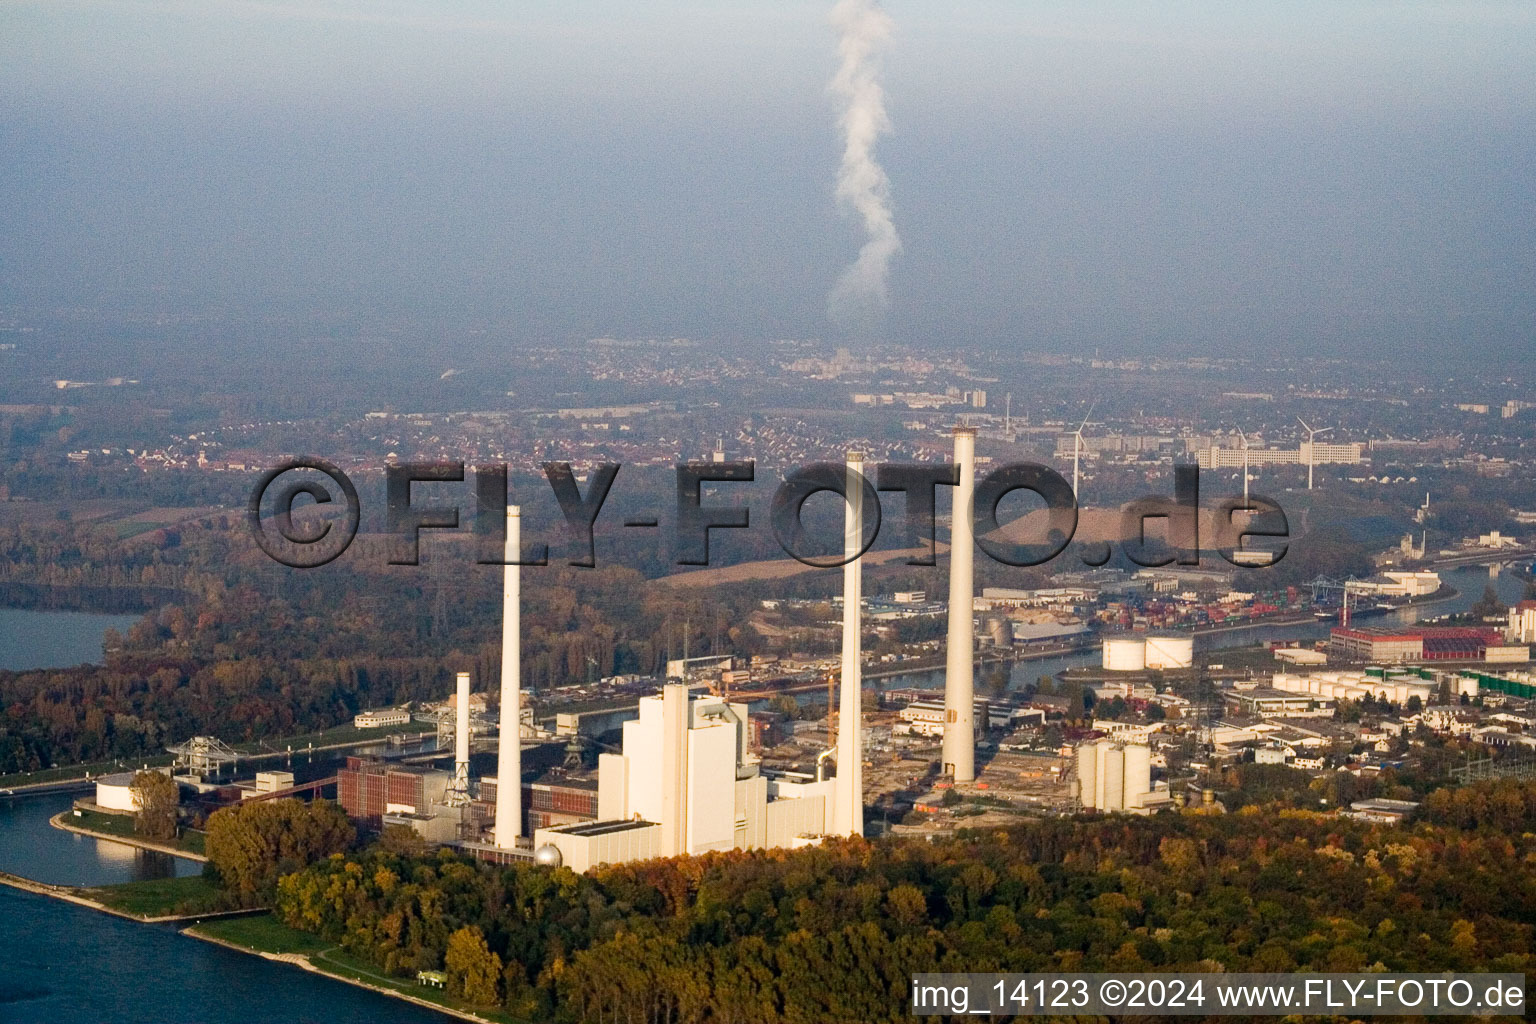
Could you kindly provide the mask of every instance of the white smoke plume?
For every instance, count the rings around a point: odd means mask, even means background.
[[[888,275],[890,259],[902,249],[891,209],[889,179],[873,153],[877,139],[891,128],[879,79],[879,52],[891,33],[892,21],[874,0],[838,0],[829,19],[838,32],[841,64],[829,87],[842,103],[840,122],[845,144],[835,192],[839,204],[861,220],[867,238],[856,260],[845,271],[828,299],[830,315],[846,327],[871,328],[888,305]]]

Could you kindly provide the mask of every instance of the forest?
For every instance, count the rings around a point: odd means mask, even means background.
[[[478,689],[494,689],[499,673],[500,574],[448,540],[426,544],[422,566],[387,566],[377,537],[361,536],[346,560],[320,570],[298,571],[276,565],[253,546],[239,521],[225,518],[148,543],[123,546],[90,526],[61,523],[0,528],[0,565],[11,578],[34,587],[178,595],[176,600],[153,607],[126,635],[107,634],[104,665],[0,673],[0,774],[154,753],[193,734],[210,733],[232,742],[277,738],[342,725],[363,708],[446,697],[456,670],[471,670]],[[752,651],[752,632],[742,629],[750,596],[643,584],[639,572],[619,566],[578,569],[556,562],[524,573],[524,686],[535,696],[549,686],[618,673],[657,673],[687,645],[692,652]]]
[[[446,852],[420,856],[392,838],[359,852],[331,856],[276,880],[276,911],[288,925],[316,934],[396,976],[442,968],[457,996],[531,1020],[629,1024],[871,1022],[904,1020],[908,978],[916,971],[1527,971],[1536,966],[1536,784],[1505,781],[1432,792],[1413,825],[1382,825],[1281,805],[1252,805],[1234,813],[1169,812],[1150,817],[1052,819],[938,840],[834,840],[810,849],[722,853],[601,868],[583,877],[563,868],[490,866]]]

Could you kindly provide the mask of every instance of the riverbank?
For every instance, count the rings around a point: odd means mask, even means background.
[[[50,826],[64,831],[86,836],[100,840],[165,854],[175,857],[203,863],[207,863],[208,857],[186,849],[149,840],[97,831],[73,824],[66,819],[72,813],[65,811],[53,816],[49,820]]]
[[[7,872],[0,872],[0,885],[70,903],[126,920],[147,924],[163,924],[246,916],[265,912],[264,909],[246,909],[226,911],[201,911],[178,913],[136,913],[104,901],[112,898],[114,889],[133,887],[134,882],[123,886],[90,887],[57,885],[40,882]],[[202,883],[200,878],[173,880],[185,883]]]
[[[1312,624],[1317,621],[1313,615],[1302,614],[1291,616],[1252,620],[1245,622],[1197,628],[1192,631],[1192,635],[1198,637],[1238,631],[1258,629],[1269,627],[1285,627],[1306,624]],[[1126,634],[1134,637],[1136,634]]]
[[[450,997],[430,989],[420,995],[405,988],[410,983],[400,979],[393,979],[331,959],[331,954],[339,953],[339,947],[327,945],[316,936],[287,928],[269,916],[210,926],[195,925],[182,929],[181,934],[238,952],[289,965],[382,995],[476,1024],[527,1024],[502,1013],[485,1014],[449,1003]],[[214,931],[226,931],[229,935],[218,935]]]
[[[265,740],[234,745],[240,761],[255,762],[369,746],[384,742],[393,737],[405,742],[420,741],[437,736],[436,730],[411,731],[422,723],[413,722],[400,726],[361,730],[353,726],[340,726],[330,730],[273,741],[288,744],[287,749],[274,749]],[[126,770],[118,761],[109,761],[75,765],[29,773],[0,776],[0,788],[16,795],[90,784],[98,776]],[[167,754],[135,759],[136,763],[152,768],[170,765],[175,759]]]

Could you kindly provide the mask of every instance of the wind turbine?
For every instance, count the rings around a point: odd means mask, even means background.
[[[1308,490],[1313,489],[1313,474],[1315,462],[1315,437],[1331,432],[1333,428],[1314,429],[1298,416],[1298,421],[1308,433]]]
[[[1096,406],[1096,402],[1091,404],[1087,415],[1074,433],[1073,478],[1073,489],[1074,501],[1079,496],[1079,462],[1083,441],[1082,432],[1090,418],[1093,411]]]

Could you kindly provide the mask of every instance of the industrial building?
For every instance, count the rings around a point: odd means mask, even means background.
[[[1536,600],[1522,600],[1509,610],[1508,626],[1505,637],[1510,644],[1529,644],[1536,643]]]
[[[1333,717],[1336,703],[1331,699],[1309,692],[1295,692],[1272,687],[1257,687],[1250,690],[1237,691],[1228,695],[1227,702],[1241,712],[1263,718],[1280,717]]]
[[[411,721],[411,712],[402,709],[389,708],[368,710],[361,712],[354,716],[353,726],[360,729],[390,727],[407,724]]]
[[[451,774],[440,769],[411,765],[394,764],[357,756],[349,756],[345,767],[337,772],[338,802],[349,816],[368,824],[379,825],[386,814],[430,815],[435,807],[445,807]]]
[[[1226,447],[1216,444],[1198,449],[1197,460],[1201,469],[1241,468],[1246,465],[1257,467],[1263,465],[1321,465],[1326,464],[1357,465],[1365,462],[1366,445],[1360,442],[1340,443],[1326,443],[1303,440],[1297,449]]]
[[[1399,627],[1340,626],[1330,630],[1330,652],[1346,660],[1380,663],[1397,663],[1411,661],[1478,660],[1521,661],[1529,659],[1529,649],[1525,649],[1523,658],[1519,649],[1505,649],[1503,630],[1492,627]]]
[[[559,851],[559,862],[578,869],[642,857],[672,856],[722,850],[806,845],[829,833],[836,794],[835,780],[796,782],[765,777],[750,752],[747,707],[712,696],[692,693],[682,684],[667,684],[660,695],[640,699],[638,719],[623,724],[623,754],[603,753],[598,760],[597,821],[538,828],[534,835],[534,846]]]
[[[849,453],[846,466],[840,693],[836,745],[818,756],[816,778],[808,781],[764,775],[754,754],[747,706],[718,696],[691,693],[686,684],[668,683],[659,695],[640,698],[637,718],[622,724],[622,752],[599,755],[596,821],[536,828],[534,835],[535,856],[542,864],[562,863],[580,871],[602,863],[725,850],[809,845],[829,835],[863,835],[861,647],[863,515],[863,459],[859,453]],[[954,564],[964,563],[964,726],[967,752],[963,767],[969,771],[974,749],[970,671],[971,591],[968,538],[964,557],[957,538]],[[946,688],[946,721],[955,722],[953,694]],[[836,777],[825,778],[824,761],[836,757]],[[950,755],[954,738],[946,727],[945,752]],[[952,642],[958,617],[951,613]],[[969,504],[957,496],[957,510]]]
[[[1117,812],[1124,811],[1143,813],[1166,801],[1166,793],[1154,800],[1151,779],[1151,752],[1148,746],[1140,744],[1122,744],[1102,739],[1093,744],[1085,743],[1077,747],[1077,773],[1078,801],[1083,808]]]
[[[895,733],[924,736],[942,736],[945,725],[945,704],[938,700],[915,700],[905,706],[898,714],[900,724],[895,727]],[[1018,708],[981,699],[974,701],[974,720],[985,724],[987,729],[1004,729],[1033,722],[1044,725],[1045,712],[1037,709]]]

